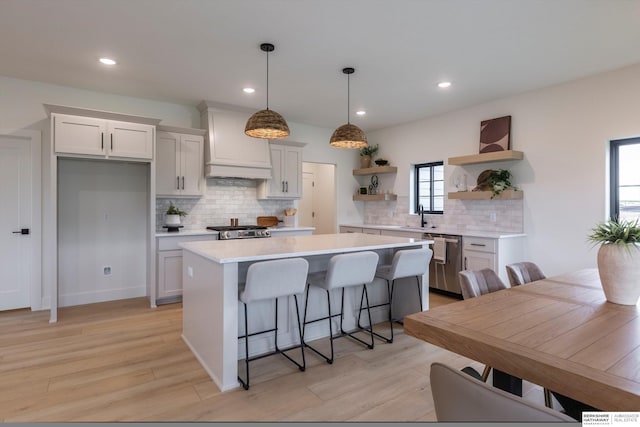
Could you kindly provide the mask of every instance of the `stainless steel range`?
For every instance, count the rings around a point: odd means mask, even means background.
[[[270,231],[265,226],[249,225],[244,226],[212,226],[206,227],[207,229],[217,231],[219,232],[219,240],[243,239],[260,238],[266,238],[271,237]]]

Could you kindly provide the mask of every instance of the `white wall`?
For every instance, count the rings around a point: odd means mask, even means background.
[[[595,267],[596,252],[586,240],[590,228],[607,216],[608,189],[607,168],[608,140],[640,136],[640,64],[631,67],[512,97],[390,128],[368,133],[369,142],[380,145],[379,156],[388,159],[399,168],[394,189],[399,195],[408,196],[408,176],[412,163],[444,160],[446,181],[461,167],[445,165],[448,157],[478,153],[480,124],[482,120],[512,115],[511,148],[525,153],[523,162],[493,163],[465,168],[473,183],[480,171],[490,168],[507,168],[514,174],[514,183],[524,191],[524,231],[527,235],[526,257],[540,265],[548,276],[585,267]]]
[[[149,219],[148,201],[149,197],[149,164],[111,161],[92,161],[81,159],[58,159],[58,208],[59,306],[66,306],[137,297],[146,295],[147,234]],[[111,273],[105,276],[103,267],[111,267]]]

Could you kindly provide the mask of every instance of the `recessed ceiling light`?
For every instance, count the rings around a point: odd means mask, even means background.
[[[451,82],[445,81],[438,83],[438,87],[441,88],[447,88],[451,86]]]
[[[255,89],[250,87],[246,87],[242,90],[246,93],[250,94],[255,92]]]
[[[100,58],[99,60],[102,64],[109,65],[115,65],[116,63],[116,61],[112,59],[108,58]]]
[[[360,110],[356,112],[357,115],[362,116],[366,114],[366,111],[362,110]]]

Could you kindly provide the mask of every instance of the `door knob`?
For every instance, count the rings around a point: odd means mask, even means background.
[[[22,228],[22,229],[18,231],[14,231],[11,233],[15,234],[28,235],[30,234],[30,229],[28,228]]]

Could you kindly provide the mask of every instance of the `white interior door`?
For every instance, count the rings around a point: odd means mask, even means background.
[[[39,251],[40,240],[39,193],[40,183],[33,178],[39,176],[39,170],[34,172],[34,159],[39,162],[40,144],[40,136],[38,132],[26,131],[0,132],[0,200],[2,200],[2,211],[0,225],[0,310],[15,309],[41,305],[36,301],[31,301],[32,296],[39,297],[41,292],[40,285],[40,258],[36,255]]]
[[[303,187],[302,196],[298,204],[299,216],[299,226],[306,227],[314,227],[313,196],[314,173],[305,171],[303,174]]]

